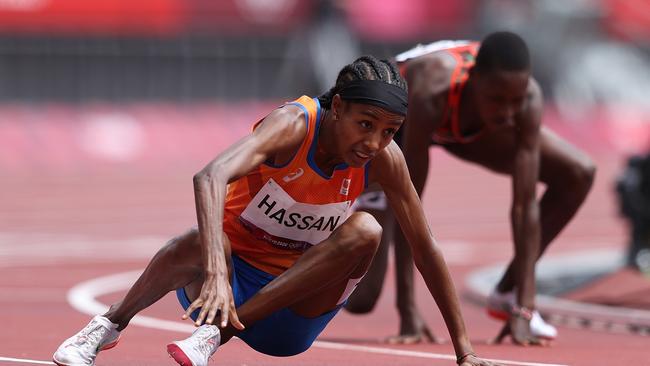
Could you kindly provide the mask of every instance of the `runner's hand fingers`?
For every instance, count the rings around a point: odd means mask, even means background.
[[[218,300],[216,304],[212,304],[207,315],[206,323],[210,324],[214,324],[214,320],[219,309],[219,303]]]
[[[469,357],[464,360],[459,366],[503,366],[503,365],[485,360],[484,359],[473,356],[474,357]]]
[[[209,310],[213,307],[214,307],[214,297],[210,295],[209,294],[209,298],[204,302],[200,312],[195,322],[195,326],[200,326],[204,321],[206,317]]]
[[[425,342],[437,344],[444,344],[445,340],[443,338],[439,338],[434,335],[426,325],[423,329],[422,334],[423,338],[423,342]]]
[[[511,336],[512,340],[517,344],[525,347],[529,345],[529,339],[527,338],[523,338],[523,339],[516,337],[513,335]]]
[[[480,364],[483,366],[504,366],[501,364],[489,361],[483,360],[484,361]]]
[[[392,336],[386,339],[387,344],[413,344],[420,343],[422,340],[421,336],[417,335],[400,335],[396,336]]]
[[[186,319],[190,318],[191,314],[197,309],[202,306],[203,301],[199,298],[200,299],[197,299],[193,302],[190,305],[186,310],[182,317],[182,319],[186,320]]]
[[[230,316],[229,316],[231,324],[237,329],[241,330],[245,329],[245,327],[241,321],[239,320],[237,312],[233,302],[231,305],[230,312]]]
[[[228,301],[224,301],[219,305],[220,309],[220,326],[221,328],[225,328],[228,324],[229,317],[230,313],[230,304]]]
[[[541,338],[532,336],[532,337],[529,338],[529,342],[531,345],[544,347],[547,346],[548,346],[548,341]]]

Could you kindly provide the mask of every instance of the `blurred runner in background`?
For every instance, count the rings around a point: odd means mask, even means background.
[[[489,35],[482,42],[442,41],[416,47],[395,57],[407,81],[409,90],[409,110],[402,143],[404,153],[415,188],[421,196],[429,171],[429,148],[433,145],[440,146],[462,160],[482,166],[496,173],[509,175],[512,179],[512,203],[510,214],[514,247],[514,258],[488,300],[488,313],[492,316],[507,321],[497,339],[498,343],[509,333],[517,344],[544,344],[558,335],[556,329],[544,321],[535,309],[535,264],[552,241],[569,222],[585,199],[594,181],[595,165],[588,156],[542,125],[543,103],[542,91],[531,74],[531,61],[526,43],[516,34],[509,32],[497,32]],[[402,340],[415,341],[432,338],[414,305],[411,260],[398,230],[396,237],[398,289],[401,319],[400,334]],[[358,309],[370,309],[373,298],[364,295],[350,298]],[[360,287],[380,288],[383,274],[365,278]],[[537,199],[536,186],[539,181],[547,186],[541,198]]]

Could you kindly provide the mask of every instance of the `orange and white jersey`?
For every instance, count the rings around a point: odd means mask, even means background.
[[[482,130],[470,136],[466,136],[462,135],[460,128],[459,114],[460,110],[460,98],[469,76],[469,70],[474,66],[480,43],[468,41],[450,41],[439,41],[426,45],[419,45],[396,56],[395,58],[399,65],[401,74],[405,75],[409,60],[435,52],[445,52],[456,60],[455,67],[451,74],[447,102],[444,110],[440,127],[436,128],[432,137],[433,142],[441,145],[455,143],[468,143],[476,140],[486,130]]]
[[[229,184],[225,203],[224,230],[230,240],[233,253],[255,267],[273,275],[278,275],[290,267],[304,251],[328,238],[351,214],[350,206],[366,185],[366,167],[356,168],[342,164],[336,167],[332,176],[328,176],[318,168],[314,161],[321,115],[321,108],[317,99],[304,96],[290,103],[304,109],[307,128],[307,134],[299,149],[290,162],[281,166],[275,166],[267,163],[263,164],[245,176]]]

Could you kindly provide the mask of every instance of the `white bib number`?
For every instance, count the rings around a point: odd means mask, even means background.
[[[336,228],[344,222],[349,215],[350,201],[317,205],[298,202],[289,196],[274,180],[270,179],[250,202],[240,216],[240,221],[256,238],[264,240],[276,246],[291,249],[305,250],[309,247],[319,243],[328,238]]]

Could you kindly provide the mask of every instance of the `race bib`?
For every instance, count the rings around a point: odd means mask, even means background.
[[[344,222],[349,215],[350,201],[325,204],[310,204],[298,202],[289,196],[273,179],[269,180],[251,201],[239,217],[241,223],[257,238],[276,246],[289,249],[306,250],[311,246],[319,243],[328,238],[336,228]]]

